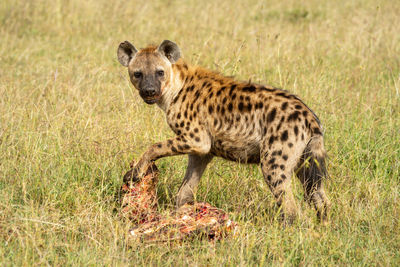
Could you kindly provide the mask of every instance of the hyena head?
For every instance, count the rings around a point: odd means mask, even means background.
[[[152,46],[142,49],[138,51],[131,43],[127,41],[123,42],[119,45],[117,53],[119,62],[124,66],[128,68],[128,72],[132,83],[139,92],[140,95],[147,104],[153,104],[157,102],[163,94],[165,90],[171,82],[172,76],[172,64],[176,62],[180,57],[181,53],[179,47],[174,43],[168,40],[164,40],[158,47]]]

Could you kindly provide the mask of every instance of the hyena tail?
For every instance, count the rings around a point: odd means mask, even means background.
[[[301,158],[297,175],[302,183],[305,191],[305,200],[313,204],[317,212],[318,219],[325,220],[329,206],[329,201],[326,196],[322,182],[328,175],[326,167],[326,152],[324,146],[322,135],[317,134],[312,137],[308,143]]]

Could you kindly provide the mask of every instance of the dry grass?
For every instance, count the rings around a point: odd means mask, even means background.
[[[308,1],[301,4],[295,0],[271,1],[118,1],[39,0],[25,1],[3,0],[0,5],[0,262],[4,265],[188,265],[400,265],[400,163],[400,58],[400,3],[393,1],[356,0],[352,1]],[[249,79],[286,88],[302,97],[320,117],[325,127],[331,179],[327,182],[327,190],[333,205],[330,222],[326,227],[316,223],[314,212],[302,202],[302,192],[296,182],[296,197],[302,205],[304,216],[296,225],[283,229],[277,220],[273,201],[257,166],[241,166],[221,160],[214,160],[203,178],[197,197],[229,211],[234,219],[241,223],[242,229],[238,237],[213,244],[199,240],[179,244],[145,245],[129,242],[127,232],[129,226],[118,218],[114,196],[122,182],[121,178],[132,156],[138,157],[151,143],[172,135],[165,122],[162,112],[154,106],[146,106],[128,81],[126,71],[116,60],[116,49],[119,42],[127,39],[139,47],[169,39],[179,43],[187,60],[245,80]],[[172,205],[185,168],[186,157],[161,159],[158,164],[163,173],[158,189],[161,207]]]

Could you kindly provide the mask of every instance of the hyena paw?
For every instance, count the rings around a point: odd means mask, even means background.
[[[138,172],[136,168],[133,168],[131,169],[127,172],[126,173],[123,178],[123,182],[126,183],[131,182],[135,183],[139,181],[140,180],[139,177]]]

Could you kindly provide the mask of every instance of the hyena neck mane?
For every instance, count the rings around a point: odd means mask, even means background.
[[[232,82],[241,83],[234,80],[233,77],[225,76],[219,72],[201,67],[199,66],[191,65],[186,62],[182,59],[181,59],[173,65],[175,75],[179,76],[180,79],[185,86],[190,85],[199,84],[201,85],[201,82],[209,82],[210,84],[208,87],[211,87],[213,85],[220,85]],[[201,86],[204,87],[208,86]]]
[[[217,71],[211,70],[195,65],[191,65],[187,62],[180,58],[175,64],[172,64],[172,73],[171,78],[168,85],[165,89],[165,92],[162,99],[159,103],[160,108],[165,112],[167,111],[170,105],[178,95],[180,91],[186,88],[189,88],[189,91],[198,90],[206,90],[212,87],[220,87],[224,85],[235,83],[237,84],[246,83],[234,80],[233,77],[225,76]]]

